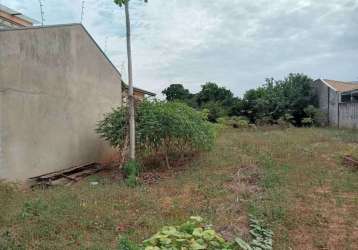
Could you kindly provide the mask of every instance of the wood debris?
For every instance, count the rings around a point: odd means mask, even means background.
[[[62,170],[49,173],[35,177],[29,178],[29,183],[31,187],[39,186],[46,187],[56,185],[70,185],[88,176],[98,172],[103,169],[100,163],[93,163],[91,164],[81,166],[77,166]]]
[[[358,170],[358,159],[356,159],[353,157],[349,155],[345,155],[347,156],[343,156],[343,162],[344,166],[357,170]]]

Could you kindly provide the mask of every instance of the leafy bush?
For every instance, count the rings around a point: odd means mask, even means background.
[[[242,240],[238,238],[235,242],[227,242],[209,226],[203,226],[203,219],[200,217],[191,217],[189,221],[179,226],[168,226],[164,227],[157,233],[150,238],[144,241],[145,250],[174,249],[172,250],[181,249],[205,249],[209,250],[220,249],[224,249],[228,250],[235,249],[251,249],[247,243]],[[247,248],[239,248],[239,244]]]
[[[184,103],[177,102],[173,102],[153,101],[155,102],[144,101],[137,106],[136,115],[136,143],[140,153],[147,155],[162,152],[167,156],[171,153],[182,153],[186,151],[191,151],[208,150],[213,146],[215,134],[214,127],[209,122],[204,119],[204,115],[200,112],[195,110]],[[127,141],[128,127],[128,114],[124,108],[118,108],[106,115],[104,119],[98,123],[97,132],[112,145],[116,147],[123,148]]]
[[[309,117],[304,117],[306,118],[303,118],[301,122],[302,124],[302,125],[306,126],[310,126],[313,125],[313,119]]]
[[[250,216],[249,224],[250,228],[250,233],[253,239],[251,243],[252,248],[255,249],[265,249],[269,250],[273,249],[273,242],[272,238],[273,236],[273,232],[261,225],[263,224],[263,223],[252,216]]]
[[[120,250],[136,250],[140,249],[149,250],[183,250],[187,249],[197,250],[201,249],[212,250],[272,250],[272,242],[273,232],[262,225],[262,221],[257,220],[252,216],[250,215],[249,225],[252,238],[251,244],[249,244],[237,236],[233,242],[226,241],[208,225],[204,225],[202,217],[194,216],[190,217],[190,220],[179,226],[165,226],[158,232],[148,239],[144,241],[142,245],[137,245],[124,237],[119,237],[118,248]]]
[[[302,118],[302,123],[305,125],[325,125],[327,121],[325,120],[327,119],[323,112],[317,108],[312,105],[308,105],[304,110],[305,113],[307,117],[306,116],[303,120]],[[308,119],[309,118],[311,119]]]
[[[125,177],[134,176],[138,176],[140,171],[140,167],[139,163],[133,160],[129,160],[123,167],[122,170]]]
[[[120,237],[118,242],[118,246],[117,249],[120,250],[140,250],[141,248],[127,238],[125,237]]]
[[[250,125],[248,119],[244,117],[240,116],[234,116],[230,117],[223,117],[218,119],[218,122],[221,124],[235,128],[246,128],[250,127]]]
[[[289,74],[289,76],[283,80],[266,79],[265,85],[256,89],[249,90],[245,94],[241,104],[242,114],[250,118],[250,121],[258,124],[272,121],[271,124],[275,123],[275,121],[287,115],[293,117],[287,121],[299,127],[303,118],[307,116],[304,110],[307,106],[311,105],[316,106],[317,102],[317,99],[314,88],[313,80],[307,76],[302,74]]]

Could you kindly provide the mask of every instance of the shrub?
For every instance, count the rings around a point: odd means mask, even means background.
[[[251,249],[249,245],[242,240],[237,237],[236,242],[230,242],[226,241],[209,226],[204,226],[202,222],[203,221],[201,217],[191,217],[189,221],[179,226],[168,226],[164,227],[157,233],[150,238],[144,241],[145,250],[168,249],[208,249],[206,250],[223,249],[229,250],[238,249]]]
[[[134,176],[138,176],[140,171],[140,164],[138,162],[133,160],[130,160],[124,165],[122,170],[125,177]]]
[[[305,125],[324,125],[326,122],[326,118],[323,112],[321,111],[317,108],[312,105],[308,105],[304,110],[305,113],[307,117],[303,118],[302,120],[302,124]]]
[[[117,249],[120,250],[140,250],[141,248],[127,238],[125,237],[120,237],[118,242],[118,246]]]
[[[173,102],[153,101],[155,102],[144,101],[137,106],[136,115],[136,141],[137,147],[142,155],[147,155],[162,152],[167,156],[171,153],[182,153],[186,151],[191,151],[208,150],[213,146],[215,134],[214,127],[209,122],[205,120],[204,114],[196,110],[183,103],[177,102]],[[125,109],[121,108],[117,108],[110,113],[106,115],[104,119],[98,123],[97,132],[105,139],[111,143],[114,147],[123,148],[127,140],[128,128],[128,115]]]
[[[218,123],[235,128],[248,128],[249,126],[249,122],[247,118],[246,117],[238,116],[233,116],[231,117],[223,117],[218,119]]]
[[[312,126],[313,124],[313,119],[309,117],[304,117],[306,118],[303,118],[301,122],[303,124],[301,125],[308,126]]]
[[[140,171],[140,165],[137,161],[131,160],[129,160],[123,167],[122,169],[124,177],[126,178],[126,182],[127,186],[132,187],[136,186],[138,183],[138,178]]]

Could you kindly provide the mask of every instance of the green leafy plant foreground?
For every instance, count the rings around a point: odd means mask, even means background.
[[[232,249],[231,244],[227,242],[211,228],[203,226],[201,217],[191,217],[189,221],[181,225],[176,227],[172,226],[168,226],[164,227],[157,233],[153,236],[144,242],[145,250],[168,249]]]
[[[202,249],[213,250],[232,250],[236,249],[251,250],[251,247],[246,242],[239,238],[238,238],[233,242],[229,242],[225,240],[208,225],[204,226],[202,217],[192,216],[190,220],[179,226],[165,226],[157,233],[150,238],[144,241],[142,246],[139,248],[146,250],[198,250]],[[139,249],[138,247],[124,238],[120,238],[119,250],[133,249]]]

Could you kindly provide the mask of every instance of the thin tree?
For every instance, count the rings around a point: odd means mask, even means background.
[[[124,5],[125,9],[126,27],[127,54],[128,62],[128,96],[129,102],[128,106],[129,110],[129,159],[134,160],[135,160],[135,118],[134,101],[135,103],[133,92],[133,80],[132,67],[131,44],[131,29],[130,25],[129,4],[129,0],[114,0],[114,3],[121,7]],[[145,3],[148,0],[144,0]]]

